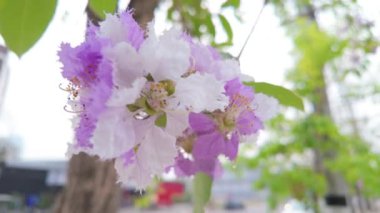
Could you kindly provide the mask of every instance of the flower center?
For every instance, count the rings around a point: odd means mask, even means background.
[[[147,82],[147,83],[144,90],[143,91],[144,96],[147,98],[147,102],[152,109],[156,111],[162,111],[167,105],[167,100],[169,96],[169,93],[167,89],[169,83],[165,82]]]
[[[250,102],[249,98],[239,94],[235,94],[230,98],[230,102],[228,107],[226,108],[224,112],[220,111],[215,111],[212,113],[212,117],[213,117],[218,127],[220,132],[228,139],[230,140],[232,136],[232,133],[236,131],[237,125],[237,120],[241,113],[246,110],[252,110],[250,106]]]
[[[168,105],[168,100],[175,90],[175,86],[173,81],[167,80],[156,82],[152,81],[148,81],[142,91],[140,98],[138,98],[134,104],[126,105],[130,112],[135,112],[135,118],[139,120],[143,120],[153,115],[156,115],[164,113],[166,108]]]

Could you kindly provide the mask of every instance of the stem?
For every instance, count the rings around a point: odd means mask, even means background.
[[[265,1],[261,9],[260,10],[259,14],[258,14],[252,27],[249,34],[248,35],[237,57],[238,61],[239,60],[249,40],[253,33],[258,22],[265,7],[267,3],[267,1]]]

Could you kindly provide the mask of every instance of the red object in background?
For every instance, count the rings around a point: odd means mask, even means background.
[[[185,188],[183,183],[175,182],[161,182],[158,187],[157,194],[157,204],[160,205],[171,205],[173,202],[173,197],[178,196],[182,196],[184,193]]]

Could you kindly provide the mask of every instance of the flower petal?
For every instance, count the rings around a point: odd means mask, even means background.
[[[151,33],[149,33],[149,36],[142,45],[139,52],[142,57],[144,62],[143,65],[144,70],[152,75],[155,81],[168,80],[168,79],[173,80],[179,79],[188,69],[190,66],[190,49],[188,44],[183,40],[179,31],[175,30],[170,30],[165,33],[158,39]],[[148,31],[151,32],[152,30]]]
[[[211,158],[215,158],[220,154],[224,153],[225,148],[225,144],[224,137],[223,135],[216,131],[213,132],[209,134],[206,134],[198,135],[196,142],[194,143],[192,153],[194,158],[196,159]]]
[[[144,32],[134,20],[130,11],[127,11],[120,14],[120,18],[116,15],[106,14],[106,19],[100,23],[99,32],[99,36],[103,38],[109,39],[114,44],[121,42],[127,42],[131,44],[134,48],[138,49],[144,39]]]
[[[99,118],[98,122],[91,141],[93,145],[93,152],[101,158],[104,159],[108,159],[115,158],[126,152],[130,149],[134,147],[136,143],[135,138],[135,133],[133,128],[131,119],[133,119],[132,115],[124,108],[118,109],[114,108],[108,110],[102,114]]]
[[[138,188],[143,189],[148,185],[154,175],[159,175],[164,172],[167,167],[174,164],[174,160],[177,154],[177,151],[175,145],[175,137],[171,136],[165,132],[160,128],[154,126],[149,130],[147,131],[145,136],[143,140],[139,142],[138,148],[136,152],[136,156],[134,161],[131,165],[127,166],[124,163],[117,160],[115,166],[119,175],[119,180],[124,183],[129,183],[129,181],[135,182]]]
[[[257,94],[256,94],[254,99],[252,103],[253,109],[255,109],[255,113],[259,119],[260,118],[263,122],[264,121],[268,120],[276,116],[279,112],[279,107],[280,105],[277,99],[274,98],[260,93],[259,93]]]
[[[196,73],[184,78],[180,79],[177,83],[176,88],[174,95],[176,98],[172,101],[176,101],[179,108],[190,110],[197,113],[204,111],[213,111],[218,109],[223,111],[228,104],[229,101],[227,96],[224,95],[224,83],[218,80],[213,76],[209,74],[204,74]]]
[[[114,84],[118,86],[125,87],[131,87],[132,83],[138,78],[143,77],[144,74],[143,69],[143,62],[141,58],[134,48],[129,44],[125,42],[121,42],[114,46],[106,48],[104,51],[105,56],[108,60],[112,61],[114,67],[113,74]]]
[[[169,111],[165,114],[167,114],[167,124],[165,130],[167,132],[173,136],[175,136],[176,137],[181,135],[186,128],[188,128],[189,125],[188,120],[189,113],[185,111]]]
[[[237,119],[237,129],[241,135],[248,135],[253,134],[259,132],[257,131],[263,128],[263,126],[262,121],[258,118],[252,110],[244,110],[244,111],[240,113],[239,117]]]
[[[207,134],[212,132],[216,130],[216,125],[212,119],[209,116],[202,113],[190,113],[189,116],[189,123],[191,128],[198,134]]]

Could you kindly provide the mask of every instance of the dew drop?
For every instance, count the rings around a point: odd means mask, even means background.
[[[135,119],[138,120],[144,120],[150,117],[150,115],[144,111],[138,111],[134,116]]]
[[[230,132],[226,134],[226,138],[229,140],[231,140],[232,136],[232,132]]]

